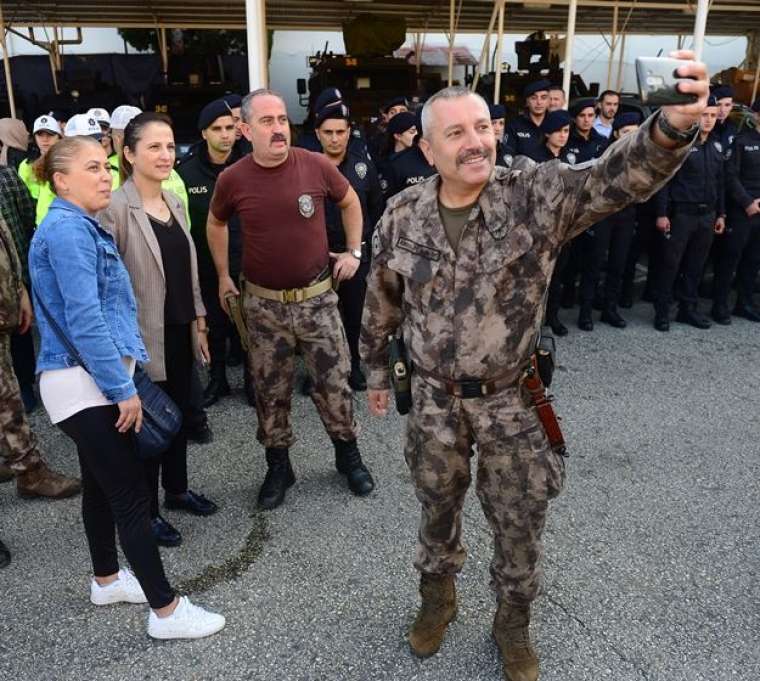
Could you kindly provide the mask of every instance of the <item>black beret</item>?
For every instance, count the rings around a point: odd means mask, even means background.
[[[325,107],[316,114],[314,124],[315,128],[319,128],[323,122],[329,119],[334,119],[349,120],[349,111],[347,105],[340,103],[336,103]]]
[[[330,87],[322,90],[314,102],[314,112],[317,113],[328,106],[343,103],[342,94],[338,88]]]
[[[565,110],[560,109],[547,113],[540,127],[541,133],[550,134],[555,132],[566,126],[569,126],[572,120],[570,114]]]
[[[548,91],[552,87],[552,83],[546,79],[542,79],[526,85],[523,91],[523,97],[526,98],[540,91]]]
[[[219,117],[231,115],[230,108],[231,108],[225,99],[219,99],[211,102],[204,107],[199,114],[198,123],[198,129],[202,131],[210,126]]]
[[[728,85],[718,85],[712,89],[711,95],[717,100],[730,97],[733,98],[734,96],[734,91],[732,87]]]
[[[404,96],[398,96],[393,98],[381,105],[380,110],[385,114],[390,108],[398,106],[404,106],[408,108],[408,99]]]
[[[226,102],[230,109],[236,108],[240,108],[242,105],[242,98],[239,94],[231,93],[230,94],[224,95],[221,99]]]
[[[717,97],[716,99],[715,95],[710,95],[708,98],[707,102],[707,106],[710,107],[716,107],[718,104]]]
[[[753,112],[757,113],[760,112],[760,98],[757,98],[752,104],[750,108]]]
[[[415,114],[410,112],[400,112],[393,117],[389,122],[387,126],[387,129],[390,134],[402,134],[412,127],[416,125],[417,120]]]
[[[489,104],[490,116],[491,120],[506,118],[506,106],[499,104]]]
[[[590,98],[585,99],[577,100],[570,106],[569,110],[570,114],[574,117],[578,116],[584,109],[589,108],[595,108],[596,103],[594,99]]]
[[[613,122],[613,130],[618,130],[623,127],[634,125],[640,125],[641,121],[641,115],[637,112],[625,112],[616,117]]]

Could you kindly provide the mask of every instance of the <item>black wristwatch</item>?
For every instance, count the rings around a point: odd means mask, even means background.
[[[679,130],[673,127],[670,123],[662,110],[659,110],[656,122],[659,129],[665,136],[674,141],[684,144],[691,142],[699,131],[700,127],[699,122],[695,122],[690,128],[684,131]]]

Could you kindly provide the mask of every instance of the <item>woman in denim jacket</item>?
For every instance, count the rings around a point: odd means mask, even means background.
[[[82,513],[94,570],[89,599],[98,606],[121,602],[150,603],[148,634],[155,638],[195,638],[212,634],[224,627],[224,618],[193,605],[185,598],[178,598],[166,579],[157,546],[150,529],[148,496],[141,465],[136,455],[132,428],[139,432],[143,413],[132,377],[136,362],[149,360],[137,324],[137,308],[129,277],[112,238],[92,216],[110,202],[111,176],[106,154],[96,138],[70,137],[53,147],[36,168],[41,180],[49,181],[58,196],[35,234],[30,249],[29,262],[41,342],[37,365],[42,399],[52,421],[76,443],[82,475],[83,491]],[[135,573],[119,568],[114,528],[118,529],[123,551]],[[82,358],[87,368],[80,366],[50,323],[51,317]]]

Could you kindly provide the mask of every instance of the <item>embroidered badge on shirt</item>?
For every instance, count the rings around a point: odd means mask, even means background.
[[[355,166],[355,171],[358,177],[363,180],[366,177],[368,168],[366,164],[362,162],[358,162]]]
[[[577,159],[575,154],[571,152],[570,152],[566,154],[567,162],[567,163],[571,165],[575,164]]]
[[[300,214],[307,219],[312,217],[315,212],[315,207],[313,199],[311,195],[307,194],[303,194],[298,197],[298,206]]]

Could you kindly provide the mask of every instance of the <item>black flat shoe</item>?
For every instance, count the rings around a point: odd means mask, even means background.
[[[213,433],[206,418],[203,421],[186,426],[186,432],[188,440],[201,444],[207,444],[213,441]]]
[[[151,520],[151,530],[156,541],[159,546],[170,547],[174,547],[179,546],[182,542],[182,537],[179,531],[160,515]]]
[[[0,540],[0,569],[6,567],[10,564],[11,560],[11,554],[9,550],[5,544]]]
[[[202,495],[195,493],[188,489],[184,494],[177,495],[166,493],[164,505],[167,509],[185,511],[197,516],[209,516],[217,512],[218,508],[216,504]]]

